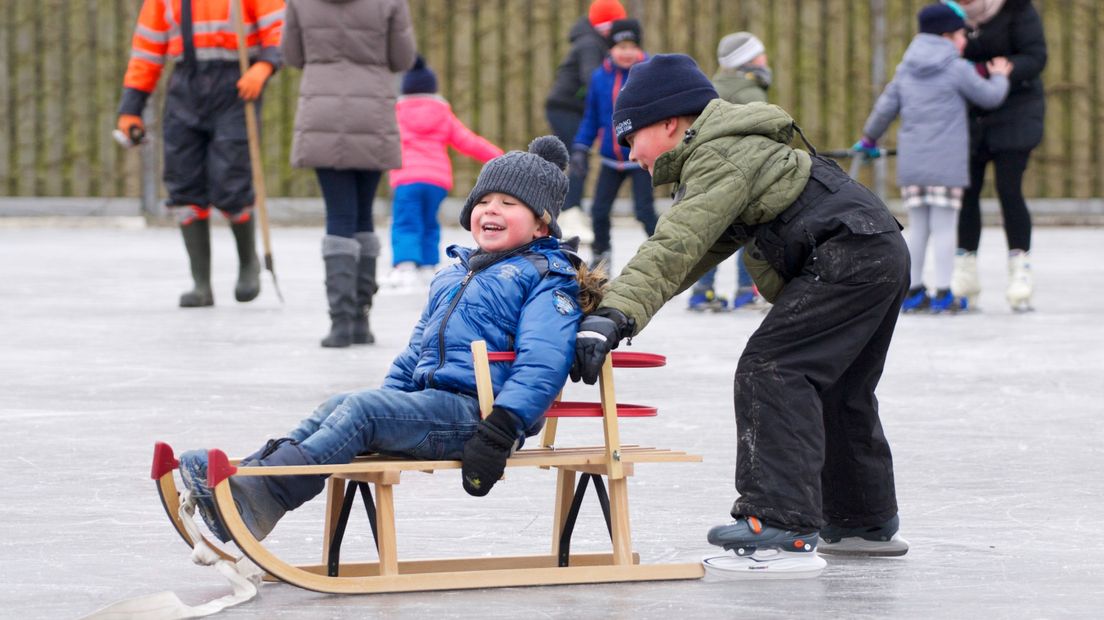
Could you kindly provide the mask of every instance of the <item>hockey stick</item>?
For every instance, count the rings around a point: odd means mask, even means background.
[[[265,268],[270,272],[278,299],[283,303],[284,299],[280,290],[274,269],[269,228],[264,177],[259,141],[256,107],[253,101],[245,101],[246,124],[255,200],[262,236]],[[231,11],[237,36],[239,64],[243,76],[249,68],[247,37],[244,26],[242,0],[234,0]]]

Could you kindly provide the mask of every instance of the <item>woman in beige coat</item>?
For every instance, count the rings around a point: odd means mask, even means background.
[[[373,230],[372,203],[382,172],[401,166],[400,140],[395,113],[397,82],[393,74],[409,70],[416,58],[416,45],[406,0],[288,0],[282,48],[286,65],[304,69],[296,114],[291,157],[292,166],[315,168],[326,206],[326,234],[321,245],[326,271],[325,280],[332,330],[321,344],[327,348],[374,342],[367,320],[376,286],[376,265],[380,244]]]

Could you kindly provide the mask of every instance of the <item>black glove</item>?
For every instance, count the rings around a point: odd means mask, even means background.
[[[589,154],[587,150],[581,149],[574,149],[570,157],[569,171],[572,176],[582,177],[586,177],[589,167]]]
[[[517,442],[517,437],[512,416],[507,410],[495,406],[490,415],[480,423],[475,433],[465,444],[462,456],[462,475],[463,487],[468,494],[475,496],[485,496],[503,474],[506,462]]]
[[[590,386],[596,382],[607,354],[618,346],[621,339],[633,335],[634,321],[628,318],[621,312],[612,308],[600,308],[593,313],[583,318],[578,329],[575,351],[575,359],[570,372],[571,380],[577,382],[581,379]]]

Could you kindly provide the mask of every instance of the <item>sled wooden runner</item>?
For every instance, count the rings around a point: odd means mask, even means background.
[[[546,425],[537,447],[520,450],[507,461],[507,477],[511,468],[530,467],[556,470],[550,552],[537,555],[404,560],[398,558],[395,522],[395,488],[408,472],[428,472],[461,468],[459,460],[422,461],[370,455],[346,464],[284,467],[240,467],[219,450],[209,451],[208,484],[213,489],[220,516],[238,548],[273,578],[307,589],[330,593],[372,593],[519,586],[701,578],[705,572],[701,563],[643,564],[632,548],[627,478],[635,473],[636,464],[701,462],[700,456],[680,451],[620,443],[618,417],[645,417],[657,415],[654,407],[616,403],[613,381],[613,367],[653,367],[665,365],[665,357],[651,354],[615,352],[607,358],[599,378],[600,403],[556,402],[546,414]],[[253,537],[237,512],[228,480],[231,476],[328,474],[322,556],[320,564],[294,565],[280,559]],[[591,482],[600,501],[611,541],[610,553],[570,553],[570,539],[584,494]],[[340,563],[342,537],[359,491],[372,527],[379,561]],[[602,445],[567,447],[555,445],[556,424],[560,417],[602,417],[603,432]],[[177,464],[169,446],[158,443],[152,472],[164,505],[179,534],[192,545],[175,512],[177,492],[172,473]],[[492,402],[490,364],[512,362],[514,353],[488,352],[482,341],[472,343],[482,414],[489,415]]]

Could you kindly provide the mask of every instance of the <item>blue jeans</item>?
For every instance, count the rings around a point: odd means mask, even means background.
[[[753,281],[742,260],[743,248],[740,248],[735,255],[738,272],[737,293],[743,290],[749,289],[754,285]],[[694,286],[693,293],[701,293],[714,288],[716,269],[715,267],[704,274]]]
[[[651,236],[655,231],[657,217],[654,207],[653,187],[650,174],[642,169],[619,170],[603,165],[600,169],[591,210],[595,238],[592,247],[595,256],[610,249],[610,230],[611,226],[610,215],[615,198],[623,181],[629,179],[632,183],[634,214],[637,220],[642,224],[647,235]]]
[[[393,266],[403,262],[413,262],[420,266],[434,266],[440,262],[439,246],[441,233],[438,218],[438,208],[448,192],[445,188],[427,183],[411,183],[398,186],[394,189],[392,204],[392,219],[391,234]]]
[[[301,449],[319,464],[341,464],[351,462],[357,455],[374,452],[428,460],[461,459],[464,444],[474,433],[480,421],[478,402],[474,397],[433,389],[411,392],[387,389],[369,389],[334,396],[318,407],[310,417],[302,421],[288,436],[299,442]]]
[[[370,232],[374,230],[373,219],[373,202],[381,175],[381,171],[367,170],[317,168],[316,173],[324,199],[326,215],[326,234],[350,238],[359,232]]]

